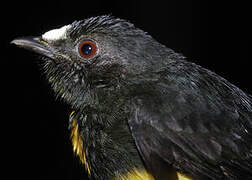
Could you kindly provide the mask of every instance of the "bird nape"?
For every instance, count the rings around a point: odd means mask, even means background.
[[[252,179],[252,101],[250,96],[220,76],[200,66],[186,60],[186,58],[154,40],[152,37],[129,22],[112,16],[98,16],[75,22],[69,25],[49,31],[39,37],[19,38],[12,41],[12,43],[35,52],[41,54],[46,76],[56,94],[70,104],[73,110],[69,119],[73,149],[85,166],[90,178],[104,180],[160,180],[193,179],[197,180],[218,179]]]

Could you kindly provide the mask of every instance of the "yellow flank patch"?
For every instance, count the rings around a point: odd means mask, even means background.
[[[117,176],[112,180],[155,180],[155,178],[149,173],[144,169],[141,169],[133,168],[133,170],[132,170],[126,174],[125,175],[121,175]],[[177,171],[178,180],[192,180],[192,179],[178,172]],[[171,179],[166,179],[169,180]]]
[[[185,175],[180,173],[181,172],[177,172],[178,180],[193,180],[191,178]]]
[[[77,120],[75,117],[72,122],[72,128],[70,137],[71,137],[73,147],[73,151],[78,155],[81,161],[85,166],[87,170],[88,174],[92,173],[91,172],[91,169],[89,164],[87,162],[85,151],[85,149],[83,147],[83,143],[81,133],[80,135],[79,130]],[[75,111],[74,111],[70,114],[70,118],[74,113]]]
[[[124,175],[120,175],[114,178],[113,180],[155,180],[152,175],[148,173],[145,169],[139,169],[133,168],[131,171]]]

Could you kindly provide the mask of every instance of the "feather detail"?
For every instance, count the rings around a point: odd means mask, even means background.
[[[84,164],[87,171],[90,176],[91,173],[91,168],[87,161],[86,156],[85,149],[83,147],[82,137],[79,131],[79,127],[78,125],[77,118],[74,117],[75,111],[73,111],[70,115],[70,119],[72,123],[72,127],[70,137],[72,141],[73,149],[73,150],[79,157],[82,164]]]
[[[133,168],[133,169],[124,175],[120,175],[116,176],[113,180],[155,180],[153,176],[146,171],[145,169],[141,169]]]

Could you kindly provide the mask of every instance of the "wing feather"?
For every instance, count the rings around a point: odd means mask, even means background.
[[[153,83],[149,83],[149,88],[146,89],[146,85],[134,95],[130,102],[130,117],[128,121],[131,131],[141,155],[148,169],[157,177],[160,172],[158,170],[164,164],[156,161],[163,161],[176,170],[186,174],[196,179],[220,179],[224,178],[235,179],[239,179],[242,177],[252,177],[252,103],[250,97],[248,96],[238,88],[219,76],[194,64],[190,64],[185,68],[181,68],[174,72],[166,70],[161,73],[159,81]]]

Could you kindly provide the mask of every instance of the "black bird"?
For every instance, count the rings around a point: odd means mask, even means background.
[[[103,180],[134,180],[195,179],[195,180],[226,179],[236,180],[252,179],[252,100],[250,96],[220,76],[200,66],[186,60],[186,58],[156,41],[148,34],[127,21],[110,16],[100,16],[74,22],[61,28],[49,31],[39,37],[17,38],[12,43],[43,55],[44,70],[47,78],[57,95],[61,97],[72,107],[73,111],[70,115],[70,125],[73,148],[86,168],[91,178]]]

